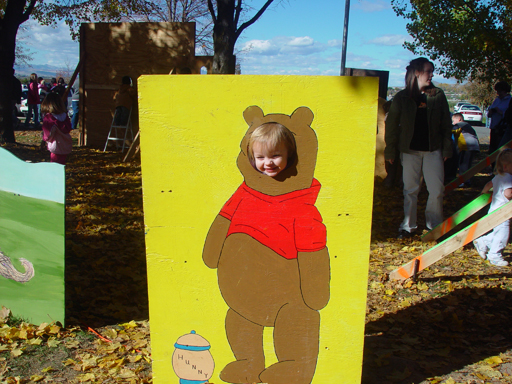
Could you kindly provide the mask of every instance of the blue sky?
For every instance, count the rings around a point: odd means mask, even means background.
[[[340,75],[345,0],[325,0],[314,2],[310,0],[282,0],[268,9],[257,22],[248,28],[239,39],[236,46],[243,74]],[[406,64],[416,56],[402,47],[403,41],[411,39],[406,30],[406,21],[394,13],[389,1],[379,0],[352,0],[350,9],[346,67],[385,70],[390,71],[389,86],[403,86]],[[22,33],[26,45],[34,56],[32,66],[49,65],[58,68],[70,68],[72,72],[78,61],[78,43],[72,41],[67,27],[62,23],[57,30],[31,23],[28,30]],[[254,0],[246,3],[257,9],[263,4],[265,0]],[[438,76],[433,81],[443,82],[447,81]],[[249,16],[253,15],[256,11],[249,11]]]

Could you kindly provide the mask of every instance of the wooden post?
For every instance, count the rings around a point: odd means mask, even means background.
[[[414,275],[414,267],[418,259],[419,265],[418,272],[424,269],[463,246],[486,233],[505,221],[512,217],[512,205],[510,202],[482,218],[481,219],[465,228],[409,262],[390,273],[390,279],[399,280],[404,280]]]
[[[135,137],[124,158],[123,157],[123,162],[130,160],[139,152],[140,148],[140,131],[138,131]]]
[[[68,84],[62,97],[63,100],[66,100],[70,91],[70,90],[76,79],[76,78],[81,70],[83,64],[83,60],[81,57],[80,60]]]

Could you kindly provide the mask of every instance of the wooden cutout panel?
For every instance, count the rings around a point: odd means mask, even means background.
[[[221,383],[220,372],[235,358],[226,337],[226,324],[236,324],[236,330],[244,326],[228,314],[228,306],[219,285],[221,270],[211,269],[204,264],[202,254],[209,229],[223,206],[244,180],[240,168],[240,155],[244,148],[244,136],[250,124],[244,113],[248,107],[257,106],[265,116],[279,114],[284,120],[305,106],[312,112],[311,126],[318,140],[318,153],[314,167],[302,163],[322,185],[315,205],[327,230],[327,246],[330,265],[330,300],[323,309],[307,312],[321,318],[319,332],[318,357],[312,383],[359,383],[361,376],[374,172],[378,78],[311,76],[142,76],[138,83],[141,124],[140,132],[144,203],[154,383],[176,383],[178,379],[172,368],[173,341],[193,330],[208,342],[215,366],[211,382]],[[266,368],[277,362],[283,350],[275,350],[274,327],[264,326],[263,335],[255,337],[247,335],[246,342],[263,344]],[[297,288],[283,274],[273,273],[270,281]],[[302,382],[307,375],[293,374],[286,381],[291,384]],[[264,246],[256,242],[247,250],[260,257],[265,253],[257,250]],[[270,183],[266,194],[280,193]],[[246,305],[254,309],[258,305],[247,297]],[[299,177],[296,188],[308,188]],[[247,278],[254,278],[253,269],[247,268]],[[265,289],[263,285],[254,283],[254,291]],[[286,260],[280,256],[274,262],[283,264]],[[306,269],[314,268],[319,263],[311,263]]]

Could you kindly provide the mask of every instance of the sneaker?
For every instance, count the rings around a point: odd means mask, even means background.
[[[478,253],[484,260],[487,259],[487,253],[488,249],[486,248],[483,249],[479,247],[478,243],[475,241],[473,241],[473,244]]]
[[[504,267],[509,265],[510,264],[506,261],[502,259],[498,259],[494,260],[489,260],[490,264],[494,265],[495,266]]]
[[[414,236],[414,234],[408,231],[404,230],[399,230],[399,235],[398,233],[397,239],[402,239],[409,238],[413,236]]]

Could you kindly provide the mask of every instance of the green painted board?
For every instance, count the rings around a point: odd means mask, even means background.
[[[489,166],[494,163],[498,155],[503,149],[512,147],[512,139],[504,145],[482,160],[464,173],[456,178],[445,186],[445,194],[453,190],[466,181],[485,168]]]
[[[23,162],[4,149],[0,147],[0,161],[2,165],[0,175],[0,305],[9,308],[14,315],[34,324],[46,322],[58,321],[64,324],[65,312],[64,270],[65,240],[65,207],[64,203],[65,187],[64,166],[53,163],[39,163],[35,164]],[[34,272],[28,274],[20,259],[26,259],[30,264],[28,268]]]
[[[423,242],[434,241],[449,232],[459,224],[471,216],[485,207],[490,204],[492,197],[492,193],[488,193],[480,195],[450,217],[427,233],[421,237]]]
[[[391,272],[389,276],[391,280],[404,280],[413,276],[416,263],[417,265],[417,272],[421,271],[429,266],[486,233],[505,221],[512,218],[512,201],[491,212],[486,215],[477,221],[467,226],[463,229],[429,249],[421,255],[416,257],[402,266]]]

